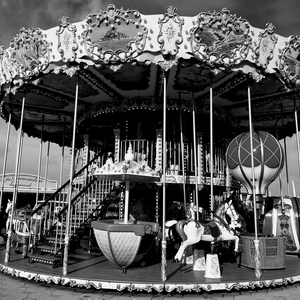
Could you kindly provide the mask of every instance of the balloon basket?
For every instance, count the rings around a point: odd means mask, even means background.
[[[285,268],[286,257],[285,242],[285,237],[274,237],[258,237],[259,241],[260,256],[261,264],[261,269],[281,269]],[[255,257],[254,236],[241,236],[239,243],[239,248],[240,256],[239,260],[238,265],[250,268],[255,269]]]

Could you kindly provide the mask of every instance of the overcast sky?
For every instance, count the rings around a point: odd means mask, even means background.
[[[115,4],[117,8],[131,9],[135,9],[144,14],[164,14],[167,6],[172,5],[178,8],[177,13],[182,16],[194,16],[201,12],[212,11],[219,11],[225,7],[231,11],[231,13],[248,20],[252,26],[265,29],[267,23],[271,23],[276,26],[275,32],[280,35],[287,37],[291,35],[296,35],[300,34],[300,0],[185,0],[127,0],[109,1],[87,0],[0,0],[0,44],[7,48],[10,42],[19,31],[20,27],[46,29],[60,25],[59,19],[63,16],[68,16],[70,22],[75,22],[82,21],[89,13],[96,13],[106,8],[109,3]],[[39,146],[40,144],[39,139],[25,138],[24,143],[23,157],[29,158],[22,161],[21,172],[33,174],[37,174]],[[289,181],[294,180],[298,195],[300,195],[300,189],[299,170],[297,162],[298,156],[296,150],[296,145],[295,138],[287,138],[287,143],[289,151],[288,158],[293,167],[289,169]],[[49,172],[48,179],[58,179],[58,172],[60,163],[61,151],[57,146],[51,144],[51,151]],[[16,155],[14,150],[17,144],[17,135],[14,129],[11,127],[11,134],[8,157],[7,172],[14,172]],[[3,120],[0,120],[0,171],[2,175],[2,169],[7,127]],[[271,186],[272,195],[279,195],[278,181]],[[286,185],[285,172],[283,172],[282,179],[284,187],[283,192],[285,195],[287,190]],[[44,156],[48,148],[44,144],[43,150]],[[41,176],[45,173],[43,167]]]

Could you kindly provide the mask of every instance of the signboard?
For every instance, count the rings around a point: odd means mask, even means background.
[[[37,192],[38,180],[38,176],[30,174],[28,174],[20,173],[18,177],[18,192],[29,193],[35,193]],[[44,192],[46,188],[46,193],[52,193],[57,190],[57,180],[48,180],[50,179],[45,180],[45,178],[41,177],[39,177],[39,192]],[[4,180],[3,191],[6,192],[13,192],[14,188],[15,178],[15,174],[13,173],[8,173],[4,175]],[[2,181],[3,175],[0,175],[0,187],[2,190]]]

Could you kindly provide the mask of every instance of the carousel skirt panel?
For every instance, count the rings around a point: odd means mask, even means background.
[[[3,255],[0,259],[0,268],[1,272],[12,276],[21,277],[25,279],[68,286],[73,286],[100,289],[109,289],[135,291],[159,292],[166,291],[170,292],[173,291],[179,292],[190,291],[196,292],[207,291],[251,289],[258,287],[271,287],[285,285],[300,281],[300,259],[294,255],[286,257],[286,268],[279,270],[263,270],[261,278],[256,278],[254,270],[243,267],[238,267],[237,263],[220,262],[221,278],[211,279],[205,277],[205,271],[193,271],[193,265],[188,264],[184,265],[173,263],[167,260],[167,281],[161,281],[161,263],[155,263],[144,266],[132,265],[125,275],[120,268],[114,263],[110,262],[102,253],[98,252],[87,253],[86,251],[79,251],[69,255],[69,267],[67,276],[62,276],[62,267],[52,268],[51,266],[38,263],[31,263],[26,259],[22,259],[20,254],[11,253],[11,257],[9,262],[5,265]]]
[[[285,238],[286,253],[300,253],[299,230],[299,199],[294,197],[290,198],[284,198],[284,203],[282,206],[280,197],[269,197],[266,201],[266,216],[265,216],[263,233],[271,235]]]

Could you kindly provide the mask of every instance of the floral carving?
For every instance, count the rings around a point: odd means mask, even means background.
[[[58,51],[61,55],[62,60],[65,62],[70,61],[74,61],[76,57],[76,51],[78,48],[78,46],[76,38],[76,30],[77,32],[76,26],[70,24],[68,20],[69,20],[69,18],[65,16],[60,19],[61,23],[61,24],[58,29],[56,34],[57,34],[59,40],[58,45]]]
[[[177,8],[173,6],[169,6],[165,14],[163,19],[159,19],[160,31],[158,37],[158,42],[161,46],[161,51],[163,55],[170,55],[172,56],[178,54],[179,45],[183,42],[182,31],[182,27],[184,23],[184,20],[178,16],[176,12]]]

